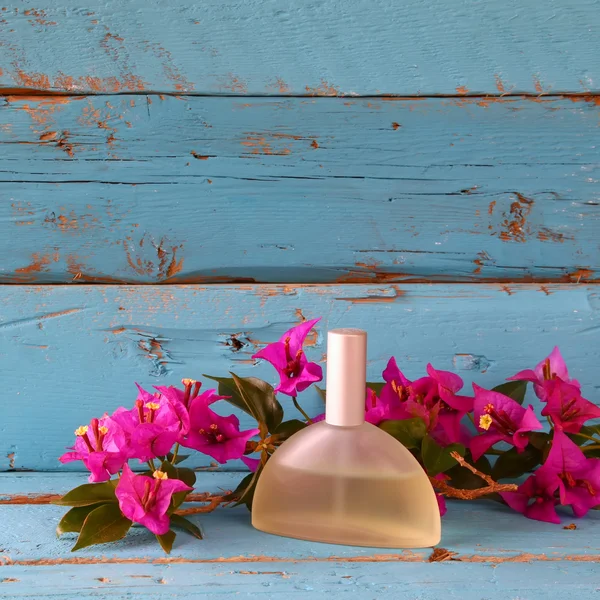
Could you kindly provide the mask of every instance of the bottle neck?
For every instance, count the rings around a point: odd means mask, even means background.
[[[341,426],[358,426],[364,423],[366,387],[366,332],[354,329],[331,330],[328,334],[327,361],[327,381],[326,422],[332,425]]]

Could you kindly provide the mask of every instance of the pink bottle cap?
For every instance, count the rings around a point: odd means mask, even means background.
[[[367,337],[366,331],[355,329],[338,329],[328,331],[326,395],[326,422],[333,425],[342,426],[357,426],[364,423],[366,384],[366,359]]]

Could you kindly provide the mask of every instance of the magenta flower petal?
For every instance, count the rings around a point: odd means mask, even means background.
[[[475,460],[490,447],[489,442],[493,445],[499,441],[504,441],[515,446],[521,452],[528,444],[528,432],[542,429],[542,425],[536,417],[531,406],[524,408],[511,398],[500,393],[484,389],[473,383],[473,388],[475,392],[474,407],[474,421],[479,432],[485,432],[471,440],[471,449]]]
[[[190,425],[188,411],[171,388],[165,388],[168,393],[151,394],[138,386],[140,392],[134,408],[129,410],[122,407],[113,412],[112,419],[117,422],[125,433],[125,447],[121,450],[130,458],[136,458],[143,462],[167,454],[180,437],[186,434]]]
[[[580,448],[560,429],[555,429],[551,449],[545,462],[537,472],[541,480],[549,487],[558,487],[560,494],[560,502],[564,505],[571,505],[576,516],[583,516],[592,508],[600,504],[600,459],[586,458]]]
[[[547,401],[547,390],[544,385],[545,381],[550,381],[557,378],[565,382],[580,388],[579,382],[575,380],[570,380],[567,368],[558,347],[554,347],[549,356],[538,364],[534,370],[524,370],[509,378],[509,380],[524,380],[533,382],[536,395],[543,401]]]
[[[550,416],[555,426],[561,427],[566,433],[576,433],[580,431],[584,423],[589,420],[600,418],[600,407],[594,404],[581,396],[580,388],[556,378],[543,383],[544,393],[547,403],[542,411],[542,416]]]
[[[560,520],[555,508],[557,503],[553,492],[540,485],[536,475],[532,475],[520,486],[516,492],[505,492],[500,494],[507,504],[516,511],[531,519],[558,524]]]
[[[162,477],[150,477],[143,475],[135,475],[126,463],[115,491],[122,514],[130,520],[141,524],[157,535],[162,535],[168,532],[170,527],[170,519],[167,514],[173,494],[182,491],[191,491],[192,489],[183,482],[176,479],[167,479],[165,474],[158,472]]]
[[[256,472],[262,460],[258,459],[252,458],[246,456],[242,456],[241,459],[251,472]]]
[[[244,455],[247,441],[260,432],[257,428],[244,431],[239,431],[239,420],[234,414],[224,417],[211,410],[206,402],[197,397],[190,406],[190,430],[181,442],[183,446],[197,450],[212,457],[218,462],[223,464],[230,460],[240,458]]]
[[[110,480],[111,476],[119,471],[127,459],[127,455],[122,451],[126,446],[126,437],[124,432],[117,422],[107,416],[100,419],[92,419],[89,426],[79,427],[76,432],[76,439],[74,447],[70,448],[71,452],[66,453],[58,459],[63,463],[81,460],[86,468],[90,471],[89,482],[94,483]]]
[[[300,392],[304,390],[314,383],[322,380],[323,376],[321,367],[317,363],[308,362],[303,350],[303,344],[310,330],[321,319],[316,319],[302,323],[285,332],[280,340],[265,347],[251,357],[266,360],[272,364],[279,374],[280,382],[274,390],[290,396],[295,396]]]
[[[501,433],[493,433],[484,433],[473,437],[470,442],[470,449],[474,461],[476,461],[490,448],[497,443],[504,440],[505,438]]]

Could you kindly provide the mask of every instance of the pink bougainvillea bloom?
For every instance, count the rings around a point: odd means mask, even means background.
[[[159,393],[153,395],[139,386],[139,395],[134,408],[130,410],[121,407],[114,412],[111,418],[120,425],[127,435],[127,457],[132,458],[137,458],[142,462],[167,454],[173,446],[189,429],[189,416],[185,407],[178,399]]]
[[[446,439],[448,443],[463,441],[465,437],[461,422],[466,413],[473,409],[473,399],[465,396],[460,396],[456,393],[463,387],[463,379],[452,373],[434,369],[430,363],[427,367],[428,376],[412,381],[408,380],[399,369],[393,356],[383,373],[385,384],[381,393],[381,404],[387,408],[386,418],[401,420],[419,416],[425,423],[429,431],[441,430],[441,438]]]
[[[182,481],[168,478],[166,473],[159,470],[155,471],[152,477],[134,474],[126,463],[115,491],[121,511],[125,517],[148,528],[152,532],[157,535],[162,535],[168,532],[170,527],[170,519],[167,513],[174,493],[193,490]]]
[[[450,372],[434,369],[432,365],[428,363],[427,368],[427,372],[430,378],[436,382],[440,406],[438,416],[439,423],[450,443],[460,442],[464,437],[461,426],[461,422],[464,416],[473,409],[474,398],[470,397],[458,395],[457,392],[461,390],[464,384],[462,379],[457,375]]]
[[[390,418],[389,406],[378,397],[376,392],[370,388],[367,388],[366,392],[365,409],[365,421],[366,421],[374,425],[379,425],[382,421]]]
[[[93,418],[89,426],[81,426],[75,431],[76,439],[75,444],[71,449],[72,451],[64,454],[58,459],[64,464],[69,462],[81,460],[90,473],[89,482],[96,483],[109,480],[111,476],[119,471],[128,458],[121,450],[126,447],[126,439],[122,428],[107,415],[100,419]]]
[[[180,389],[174,386],[155,386],[153,387],[162,394],[175,405],[180,402],[187,410],[190,401],[197,397],[202,384],[198,381],[191,379],[182,379],[183,390]]]
[[[546,402],[541,414],[551,418],[555,426],[560,427],[567,433],[578,433],[586,420],[600,418],[600,408],[581,396],[580,388],[572,384],[567,383],[558,378],[544,381],[543,385]]]
[[[444,516],[447,511],[447,506],[445,497],[441,494],[436,492],[436,498],[440,512],[440,516]],[[440,473],[433,478],[435,479],[444,481],[446,480],[450,480],[449,476],[443,473]]]
[[[274,366],[280,377],[280,382],[274,390],[290,396],[295,396],[312,384],[323,379],[322,370],[320,365],[308,361],[303,350],[303,344],[309,332],[321,318],[305,322],[286,331],[279,341],[268,345],[251,358],[260,358],[268,361]]]
[[[558,482],[553,488],[543,484],[534,474],[529,477],[515,492],[504,492],[500,494],[507,504],[513,509],[531,519],[552,523],[560,524],[560,519],[555,508],[558,503],[554,493],[558,486]]]
[[[322,413],[314,417],[311,417],[311,420],[313,424],[319,422],[324,421],[326,416],[325,413]]]
[[[543,387],[544,382],[557,378],[565,382],[580,388],[580,383],[576,380],[570,380],[567,367],[561,354],[558,347],[554,347],[550,355],[542,361],[533,369],[522,370],[508,380],[522,380],[529,381],[534,383],[534,390],[539,399],[544,401],[548,398],[546,396],[547,390]]]
[[[546,460],[536,473],[538,480],[548,488],[557,487],[560,493],[560,504],[571,506],[576,517],[582,517],[592,508],[600,504],[600,459],[592,458],[586,458],[581,449],[560,429],[555,429],[551,449]]]
[[[385,382],[386,382],[381,391],[380,396],[381,403],[387,407],[390,419],[407,418],[407,414],[404,404],[409,398],[412,381],[408,380],[400,370],[397,365],[395,358],[391,356],[382,375]]]
[[[242,456],[241,459],[244,464],[248,467],[251,472],[256,472],[262,460],[245,456]]]
[[[478,460],[489,448],[500,441],[504,441],[515,446],[519,452],[523,451],[528,443],[528,432],[542,429],[542,425],[535,416],[532,405],[525,408],[512,399],[500,393],[484,389],[473,383],[473,388],[475,392],[474,407],[474,420],[480,434],[471,439],[470,448],[474,461]]]
[[[239,421],[236,415],[223,416],[219,415],[210,409],[206,400],[200,396],[193,400],[190,406],[190,428],[188,433],[180,442],[183,446],[197,450],[210,456],[223,465],[229,460],[241,458],[244,454],[247,440],[260,433],[258,428],[244,431],[239,431]],[[214,390],[210,390],[214,395]]]

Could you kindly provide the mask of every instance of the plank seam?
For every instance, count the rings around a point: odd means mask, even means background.
[[[0,555],[0,566],[42,566],[104,564],[203,564],[226,563],[328,563],[333,562],[356,563],[385,563],[389,562],[404,563],[425,563],[430,562],[430,555],[421,555],[407,551],[403,554],[377,554],[370,556],[341,557],[341,556],[295,558],[291,557],[259,556],[241,556],[200,559],[181,557],[159,557],[155,558],[143,557],[128,558],[112,557],[82,557],[27,559],[13,560],[9,557]],[[583,555],[549,556],[545,554],[520,553],[511,556],[461,555],[453,555],[447,562],[500,564],[507,563],[562,562],[600,562],[600,555]]]

